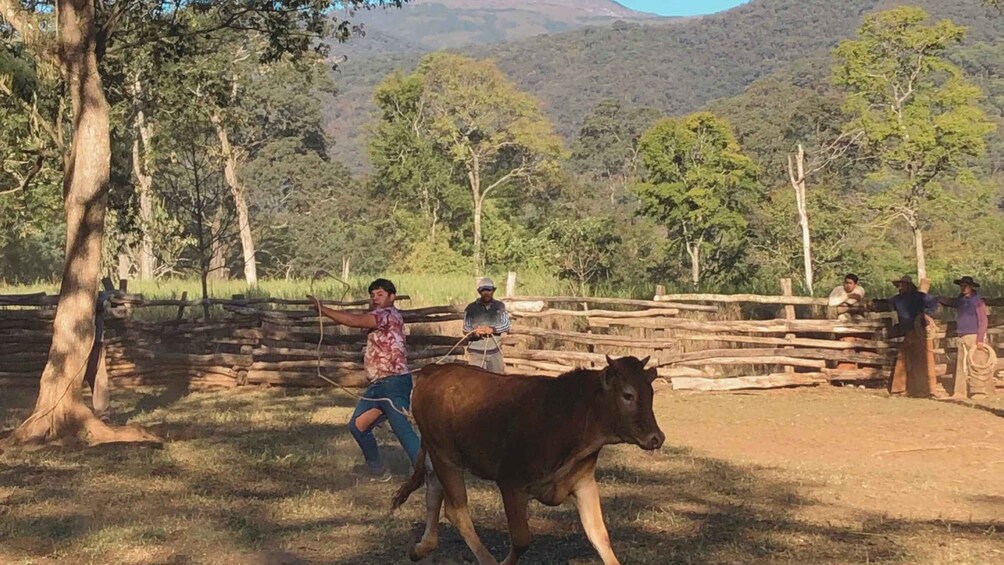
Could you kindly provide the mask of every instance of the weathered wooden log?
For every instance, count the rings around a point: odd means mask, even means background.
[[[32,354],[47,357],[51,345],[51,341],[28,341],[20,343],[0,343],[0,363],[8,355],[16,353]]]
[[[285,319],[317,323],[318,317],[316,313],[311,310],[264,310],[233,307],[227,309],[246,311],[269,319]],[[463,313],[466,307],[462,305],[446,305],[400,310],[403,318],[411,318]],[[349,310],[358,313],[366,313],[365,309]],[[332,322],[325,319],[326,324]]]
[[[47,308],[45,309],[5,309],[0,309],[0,322],[7,321],[46,321],[51,323],[55,316],[55,310]]]
[[[507,359],[520,359],[525,360],[558,362],[567,366],[573,367],[579,364],[586,366],[591,363],[595,363],[604,366],[607,364],[605,355],[596,353],[565,351],[533,350],[514,350],[503,348],[503,357]],[[653,358],[649,363],[650,366],[658,364]]]
[[[256,335],[260,335],[263,342],[275,343],[279,342],[305,344],[311,344],[315,348],[320,335],[316,330],[302,330],[280,329],[273,327],[264,327],[260,330],[246,331],[238,331],[235,335],[245,338]],[[454,345],[463,338],[463,334],[452,336],[434,335],[415,333],[406,334],[406,340],[409,345]],[[330,326],[325,326],[325,332],[323,344],[329,345],[338,344],[363,344],[366,340],[366,335],[362,333],[342,334],[328,333]]]
[[[38,293],[0,295],[0,306],[33,306],[37,307],[50,306],[55,306],[58,302],[58,295],[48,295],[43,292]]]
[[[752,376],[721,378],[704,378],[682,377],[672,379],[672,389],[677,390],[716,391],[728,391],[750,389],[764,389],[781,388],[797,386],[815,386],[829,382],[824,374],[817,372],[811,373],[779,373],[760,376]]]
[[[145,350],[129,350],[127,357],[134,362],[145,361],[154,361],[161,364],[176,363],[192,365],[209,365],[240,366],[249,365],[252,361],[251,356],[238,354],[224,353],[202,354],[193,354],[166,352],[156,352]]]
[[[177,376],[172,378],[146,377],[121,377],[113,380],[113,386],[118,389],[130,388],[144,386],[169,386],[184,385],[189,388],[220,389],[228,389],[238,387],[237,381],[233,379],[227,380],[209,380],[199,377],[193,377]]]
[[[531,327],[513,326],[510,331],[511,335],[526,336],[558,340],[587,345],[604,345],[634,348],[667,348],[677,345],[677,339],[640,338],[636,336],[623,336],[599,334],[590,334],[582,332],[573,332]]]
[[[856,382],[887,381],[890,377],[890,370],[885,368],[836,369],[824,368],[822,371],[830,381],[849,381]]]
[[[678,365],[693,366],[711,366],[734,365],[776,365],[813,368],[821,369],[826,366],[826,362],[822,360],[804,359],[790,356],[778,355],[773,356],[751,357],[718,357],[679,362]]]
[[[742,344],[787,345],[824,349],[843,350],[859,349],[884,350],[892,347],[888,342],[875,340],[857,339],[853,342],[848,342],[837,340],[810,338],[801,338],[750,336],[744,336],[717,334],[709,335],[685,333],[674,333],[675,339],[681,342],[722,342]]]
[[[312,304],[311,300],[303,299],[254,298],[250,299],[221,299],[217,298],[189,300],[169,299],[145,300],[141,294],[124,294],[110,298],[113,305],[130,305],[137,308],[169,306],[178,307],[196,307],[205,304],[223,306],[246,306],[256,304],[299,305],[308,306]],[[366,306],[370,304],[370,300],[342,301],[322,299],[322,303],[326,306],[341,307]],[[396,298],[401,301],[410,300],[409,295],[400,295]],[[0,295],[0,306],[3,299]]]
[[[238,371],[229,367],[194,366],[192,367],[176,366],[159,366],[155,367],[151,366],[147,367],[141,366],[111,366],[106,369],[110,378],[115,378],[127,376],[154,375],[166,375],[189,374],[203,376],[215,375],[221,377],[236,379]]]
[[[652,309],[637,311],[590,310],[586,311],[571,310],[549,309],[539,312],[524,312],[516,311],[510,312],[511,317],[516,318],[542,318],[558,316],[579,317],[600,317],[620,319],[652,318],[665,317],[674,317],[679,315],[680,310],[665,308],[663,309]]]
[[[781,319],[756,321],[700,321],[672,318],[646,319],[618,319],[597,317],[589,319],[589,326],[599,328],[614,326],[626,326],[638,328],[659,328],[711,333],[765,333],[769,334],[808,333],[860,334],[871,333],[886,326],[884,323],[876,321],[844,322],[833,320],[785,320]]]
[[[513,358],[505,357],[505,365],[523,367],[535,370],[541,370],[556,374],[566,373],[576,368],[565,364],[517,358]]]
[[[750,294],[734,294],[730,295],[720,294],[671,294],[654,297],[654,302],[701,302],[724,303],[743,303],[789,305],[804,305],[827,306],[828,302],[826,298],[819,298],[799,296],[774,296]]]
[[[317,359],[318,354],[316,349],[272,347],[263,346],[256,348],[252,351],[255,361],[273,360],[277,359],[284,360]],[[451,352],[452,347],[441,346],[430,348],[411,348],[406,355],[409,360],[430,359],[438,358]],[[363,360],[363,353],[359,351],[327,351],[321,350],[321,359],[358,360]],[[459,347],[455,350],[462,351]]]
[[[40,373],[44,368],[47,361],[47,356],[40,359],[36,359],[20,361],[13,361],[3,360],[0,364],[0,369],[12,372],[32,372],[37,371]]]
[[[515,297],[506,297],[502,299],[505,303],[516,302],[574,303],[597,304],[635,306],[651,308],[671,308],[681,310],[709,312],[717,312],[717,307],[708,305],[686,304],[671,304],[664,301],[656,301],[614,298],[590,297],[545,296],[519,296]]]
[[[333,386],[317,376],[316,372],[304,372],[282,371],[252,369],[247,372],[247,385],[254,385],[266,384],[274,386],[283,386],[317,388],[327,388]],[[339,384],[348,388],[365,388],[370,382],[363,371],[355,371],[341,370],[321,373],[326,377]]]
[[[22,379],[40,381],[42,370],[40,369],[36,371],[32,370],[26,371],[15,371],[4,368],[0,372],[0,378],[11,379]]]
[[[39,341],[37,342],[51,341],[53,333],[51,330],[42,330],[20,329],[13,328],[0,331],[0,343],[21,343],[29,341]]]
[[[824,360],[840,362],[879,365],[891,365],[895,359],[894,352],[882,353],[854,352],[852,351],[802,348],[786,349],[735,348],[733,349],[709,349],[678,354],[660,359],[665,363],[679,363],[720,358],[750,358],[749,362],[759,364],[758,359],[780,356],[803,359]]]

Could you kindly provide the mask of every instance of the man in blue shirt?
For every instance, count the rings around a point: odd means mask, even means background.
[[[894,336],[902,336],[903,340],[900,346],[889,387],[889,394],[924,398],[935,396],[936,376],[933,360],[933,351],[929,356],[927,331],[937,310],[938,302],[936,297],[920,291],[908,275],[891,282],[896,286],[898,294],[888,299],[871,301],[871,309],[877,311],[895,311],[897,315],[897,323],[894,327]]]
[[[480,298],[466,307],[463,330],[467,334],[471,334],[468,350],[470,364],[496,373],[504,373],[504,361],[500,347],[499,337],[510,330],[510,320],[504,303],[493,299],[495,288],[493,281],[488,278],[481,278],[477,288]]]

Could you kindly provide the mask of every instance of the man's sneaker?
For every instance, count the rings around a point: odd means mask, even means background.
[[[390,471],[387,467],[383,467],[379,470],[368,469],[369,479],[370,482],[381,483],[385,483],[391,480],[393,476]]]

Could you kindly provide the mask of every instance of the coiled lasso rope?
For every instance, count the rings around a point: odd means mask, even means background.
[[[982,384],[985,390],[988,382],[992,381],[995,377],[997,362],[996,350],[985,342],[976,346],[972,352],[962,343],[960,343],[960,349],[963,356],[963,360],[970,380],[977,381]],[[977,350],[981,350],[986,352],[986,360],[982,362],[978,360],[977,356],[973,354]],[[972,389],[977,387],[969,387]]]

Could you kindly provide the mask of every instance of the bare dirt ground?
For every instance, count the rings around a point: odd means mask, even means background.
[[[678,393],[661,384],[656,401],[658,419],[667,436],[666,448],[651,456],[629,446],[606,447],[601,458],[601,489],[606,520],[619,558],[626,564],[718,563],[1004,563],[1004,399],[973,405],[895,398],[873,391],[827,388],[727,394]],[[151,389],[114,395],[118,420],[147,424],[170,439],[163,450],[120,447],[9,452],[0,455],[0,564],[325,564],[370,565],[407,562],[405,554],[421,530],[422,495],[418,492],[397,514],[387,516],[390,497],[408,471],[406,460],[390,433],[377,432],[396,476],[392,483],[370,484],[360,477],[360,455],[345,426],[353,399],[333,391],[251,390],[183,395],[179,390]],[[533,564],[599,564],[571,507],[549,509],[533,503],[531,525],[536,537],[523,562]],[[470,480],[473,517],[483,539],[499,559],[508,551],[504,514],[494,485]],[[472,557],[453,528],[444,524],[439,551],[426,562],[434,564],[470,563]],[[32,392],[0,392],[0,427],[10,428],[28,413]]]

